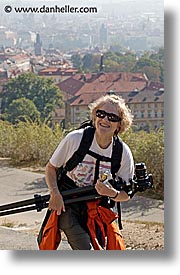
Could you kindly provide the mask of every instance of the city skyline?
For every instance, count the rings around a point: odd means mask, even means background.
[[[139,5],[143,0],[118,1],[114,0],[113,6],[109,0],[104,1],[98,0],[90,0],[85,3],[79,0],[74,2],[65,0],[59,1],[49,0],[51,1],[44,1],[40,0],[34,3],[30,0],[18,1],[14,0],[4,1],[2,6],[0,19],[1,33],[4,29],[4,37],[13,38],[14,42],[6,41],[8,45],[17,45],[18,38],[22,41],[28,38],[24,38],[24,34],[30,32],[33,38],[38,31],[42,40],[42,46],[46,48],[53,47],[58,48],[63,51],[66,49],[69,50],[81,48],[89,48],[102,46],[108,48],[114,44],[118,44],[125,48],[133,50],[148,50],[157,49],[164,46],[164,13],[162,5],[163,1],[148,0]],[[94,5],[98,6],[98,12],[94,13],[58,13],[58,7],[67,6],[67,3],[73,7],[77,5]],[[15,8],[22,8],[30,7],[31,8],[38,7],[38,12],[31,11],[25,12],[15,12]],[[101,32],[102,26],[104,26],[104,34],[106,31],[106,39],[103,38]],[[34,38],[29,41],[30,46],[34,42]],[[3,35],[1,35],[1,47],[3,44]],[[53,7],[56,7],[54,14],[53,11]],[[5,13],[5,6],[7,9]],[[21,47],[23,47],[21,42]]]

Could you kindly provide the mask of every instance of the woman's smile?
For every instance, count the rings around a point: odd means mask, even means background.
[[[110,125],[105,124],[102,122],[100,122],[99,125],[104,128],[110,128]]]

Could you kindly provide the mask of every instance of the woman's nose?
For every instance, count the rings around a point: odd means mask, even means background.
[[[108,121],[109,121],[107,115],[102,119]]]

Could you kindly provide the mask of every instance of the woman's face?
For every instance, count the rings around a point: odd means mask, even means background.
[[[103,118],[95,116],[95,122],[96,134],[100,135],[98,136],[103,136],[112,137],[117,129],[119,129],[119,122],[113,122],[109,120],[107,115]],[[117,110],[116,106],[108,102],[106,102],[97,109],[100,110],[107,112],[106,113],[117,115],[119,118],[119,114]]]

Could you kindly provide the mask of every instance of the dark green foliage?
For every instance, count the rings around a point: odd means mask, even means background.
[[[20,121],[24,121],[28,120],[35,121],[39,121],[40,115],[40,114],[35,105],[31,100],[24,98],[21,98],[13,100],[12,101],[8,107],[6,108],[6,112],[3,117],[3,119],[8,121],[14,124]]]
[[[116,47],[111,47],[111,50],[104,53],[104,57],[103,61],[104,65],[104,71],[107,72],[142,72],[146,74],[150,80],[164,82],[164,49],[161,47],[157,53],[145,52],[142,56],[138,57],[132,52],[128,51],[125,53],[121,53],[119,48],[119,52],[116,44]],[[77,54],[72,56],[72,61],[75,66],[81,71],[88,72],[98,72],[100,63],[100,54],[86,54],[83,56]]]
[[[32,73],[24,73],[16,78],[8,81],[8,83],[4,84],[2,94],[1,92],[2,104],[2,113],[4,114],[8,112],[9,105],[11,104],[13,100],[18,100],[16,99],[24,98],[28,99],[32,101],[40,114],[41,121],[42,120],[51,118],[51,114],[55,109],[57,105],[63,105],[62,96],[58,88],[54,83],[52,79],[48,79],[40,77]]]

